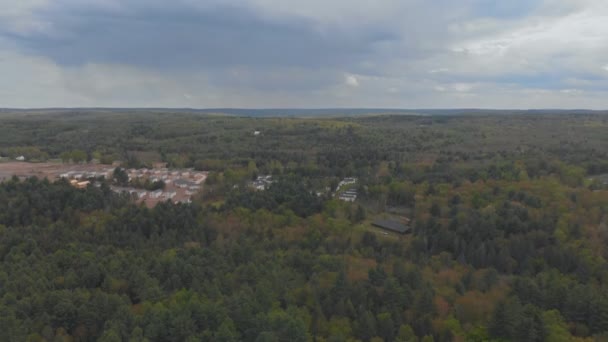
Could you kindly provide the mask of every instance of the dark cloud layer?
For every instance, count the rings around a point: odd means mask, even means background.
[[[372,54],[374,44],[399,39],[394,33],[372,28],[349,33],[337,27],[316,28],[314,23],[304,19],[292,17],[282,20],[265,18],[245,7],[216,6],[206,9],[200,9],[185,5],[173,6],[168,1],[166,6],[145,7],[135,6],[121,12],[110,12],[104,9],[93,9],[52,6],[34,14],[51,21],[52,30],[22,34],[11,34],[11,38],[28,53],[49,57],[61,65],[78,65],[90,62],[128,64],[158,68],[189,68],[193,67],[212,68],[232,66],[275,67],[328,67],[354,63]]]

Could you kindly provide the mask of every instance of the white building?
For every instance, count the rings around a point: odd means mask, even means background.
[[[350,202],[354,202],[356,199],[356,195],[343,195],[339,196],[339,199],[343,201]]]
[[[157,190],[153,192],[150,192],[149,197],[153,199],[157,199],[161,197],[163,195],[163,191],[161,190]]]
[[[171,199],[177,195],[177,193],[175,192],[168,192],[164,194],[164,197],[167,199]]]

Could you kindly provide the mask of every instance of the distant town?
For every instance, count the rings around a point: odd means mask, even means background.
[[[190,203],[192,196],[199,192],[208,174],[207,172],[197,172],[191,169],[183,169],[179,170],[164,168],[157,169],[130,169],[124,170],[128,177],[128,184],[162,184],[161,188],[153,190],[149,190],[133,186],[110,186],[113,191],[119,193],[128,193],[134,196],[138,200],[143,202],[149,206],[153,206],[162,201],[171,201],[175,203]],[[77,170],[71,170],[60,174],[60,177],[70,180],[71,184],[77,187],[85,187],[89,185],[91,181],[100,178],[113,179],[116,168],[106,168],[100,171],[81,172]]]
[[[143,203],[150,208],[160,202],[169,201],[176,203],[190,203],[193,196],[200,192],[209,172],[197,171],[190,169],[168,169],[164,163],[155,164],[155,168],[125,169],[115,166],[96,164],[74,164],[42,163],[10,162],[0,164],[0,181],[9,178],[14,175],[22,178],[33,176],[55,180],[63,178],[69,181],[72,186],[79,188],[85,188],[89,186],[99,186],[101,180],[113,180],[117,169],[124,173],[125,177],[124,184],[114,184],[110,186],[115,193],[128,193],[133,196],[136,201]]]

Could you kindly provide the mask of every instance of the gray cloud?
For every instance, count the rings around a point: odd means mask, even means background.
[[[371,55],[374,44],[391,41],[398,38],[395,33],[373,28],[368,28],[355,33],[342,30],[337,26],[320,31],[307,19],[294,17],[268,20],[247,7],[219,6],[200,8],[190,5],[145,6],[139,1],[127,1],[125,8],[109,9],[98,7],[66,6],[60,1],[55,5],[38,9],[33,14],[38,20],[47,19],[50,28],[45,31],[3,32],[27,53],[48,57],[60,64],[70,66],[90,63],[112,63],[136,65],[153,68],[184,69],[193,67],[202,68],[212,68],[232,66],[275,67],[325,67],[354,63]]]
[[[498,2],[487,0],[332,0],[285,1],[281,0],[88,0],[21,0],[17,2],[0,0],[0,106],[124,106],[263,107],[284,106],[307,107],[355,106],[378,107],[552,107],[567,106],[599,108],[608,104],[603,94],[608,88],[608,20],[608,3],[601,0],[519,0]]]

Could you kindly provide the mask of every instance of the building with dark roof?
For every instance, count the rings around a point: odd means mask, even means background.
[[[411,228],[407,225],[401,222],[394,220],[380,219],[372,222],[372,225],[379,228],[392,231],[397,233],[404,234],[411,232]]]

